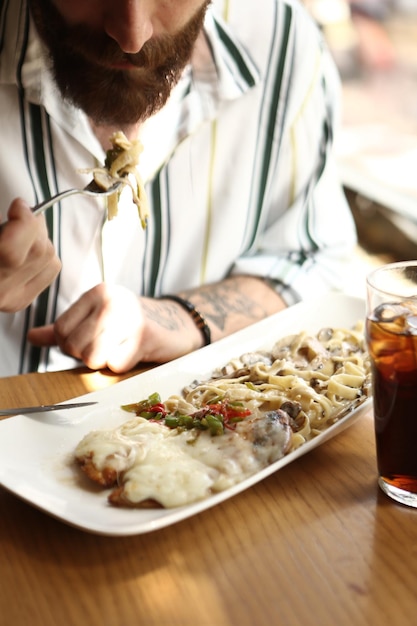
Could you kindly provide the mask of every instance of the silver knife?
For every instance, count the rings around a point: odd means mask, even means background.
[[[84,407],[92,405],[97,404],[97,402],[81,402],[77,403],[56,404],[48,405],[43,405],[24,407],[16,408],[0,409],[0,416],[16,415],[23,414],[29,414],[33,413],[55,411],[75,408]]]

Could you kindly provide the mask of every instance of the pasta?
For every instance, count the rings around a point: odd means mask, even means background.
[[[193,383],[178,396],[171,396],[165,403],[170,412],[189,412],[220,399],[233,403],[241,403],[250,410],[270,411],[283,408],[291,416],[293,433],[291,450],[315,436],[365,400],[370,392],[370,366],[364,343],[362,328],[359,324],[353,330],[324,328],[314,336],[304,332],[288,336],[278,341],[270,351],[246,354],[231,361],[220,370],[215,371],[209,380]]]
[[[83,171],[92,173],[95,181],[98,186],[104,189],[108,189],[116,182],[122,182],[123,186],[129,186],[132,193],[132,200],[137,207],[140,220],[143,228],[145,228],[149,214],[149,208],[143,182],[137,168],[139,161],[139,157],[143,149],[139,140],[129,141],[122,131],[118,131],[110,137],[112,148],[107,151],[104,167],[99,167]],[[116,216],[118,211],[118,201],[120,192],[118,191],[109,196],[107,201],[108,217],[109,220]],[[134,180],[134,184],[130,178],[130,175]]]

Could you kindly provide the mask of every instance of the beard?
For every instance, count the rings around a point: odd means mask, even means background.
[[[163,107],[190,59],[195,42],[202,29],[206,11],[211,1],[207,0],[180,32],[148,40],[137,54],[125,54],[116,42],[105,33],[98,33],[82,25],[69,26],[49,0],[29,0],[33,20],[40,37],[46,47],[55,81],[64,99],[83,111],[98,125],[127,126],[143,121]],[[127,61],[133,65],[132,69],[119,69],[115,67]]]

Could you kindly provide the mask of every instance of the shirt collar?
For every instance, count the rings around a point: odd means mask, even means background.
[[[146,122],[141,128],[141,138],[146,156],[142,174],[145,180],[150,179],[168,159],[179,144],[198,129],[205,122],[215,120],[222,105],[226,102],[240,98],[260,81],[260,73],[244,46],[221,18],[215,15],[214,10],[209,9],[206,16],[204,29],[197,41],[190,64],[186,69],[180,81],[173,91],[165,107]],[[154,141],[156,136],[164,137],[162,153],[160,143]]]
[[[214,9],[209,9],[206,16],[204,30],[204,37],[199,37],[192,59],[192,70],[195,83],[211,87],[213,101],[232,100],[241,96],[259,81],[260,74],[249,53],[244,46],[222,18],[214,13]]]

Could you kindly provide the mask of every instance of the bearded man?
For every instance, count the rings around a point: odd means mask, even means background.
[[[2,5],[2,45],[0,51],[0,123],[3,149],[0,155],[0,179],[5,223],[0,232],[0,338],[2,349],[0,375],[86,365],[92,369],[107,368],[124,373],[141,361],[164,362],[202,347],[308,296],[341,287],[356,238],[354,225],[335,171],[332,148],[340,86],[335,68],[318,29],[297,0],[119,0],[17,0]],[[146,229],[142,228],[127,188],[120,197],[118,217],[108,222],[104,202],[76,195],[49,209],[46,216],[33,217],[28,206],[62,189],[84,186],[89,179],[83,171],[104,162],[111,134],[119,130],[144,144],[139,169],[146,186],[151,211]]]

